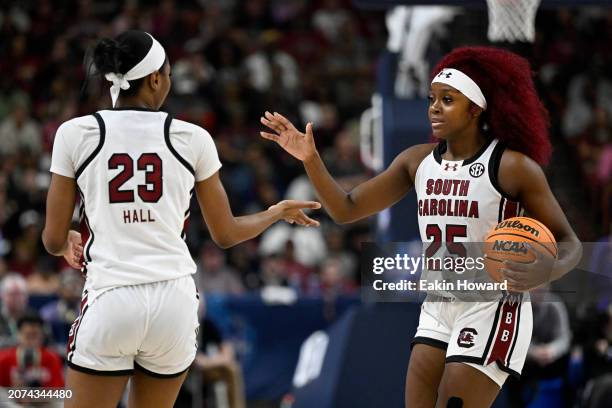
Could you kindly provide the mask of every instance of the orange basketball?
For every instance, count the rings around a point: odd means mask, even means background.
[[[506,260],[511,260],[516,262],[529,263],[535,260],[534,250],[541,254],[554,258],[556,258],[558,251],[557,243],[553,235],[545,225],[534,219],[526,217],[513,217],[505,220],[496,225],[486,236],[484,246],[484,253],[486,254],[485,263],[486,270],[493,280],[500,282],[504,280],[500,270],[503,266],[502,262]],[[533,250],[529,250],[524,244],[529,242]]]

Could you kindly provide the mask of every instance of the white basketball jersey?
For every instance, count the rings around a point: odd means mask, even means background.
[[[168,280],[195,273],[196,267],[184,240],[184,226],[189,214],[190,200],[194,191],[194,184],[213,175],[221,166],[212,138],[203,128],[175,119],[165,112],[134,109],[102,110],[90,116],[76,118],[64,123],[58,130],[54,144],[51,171],[64,176],[75,178],[81,198],[80,211],[84,244],[84,262],[83,271],[86,275],[86,289],[100,293],[114,287]]]
[[[504,219],[520,215],[521,209],[519,203],[515,202],[500,189],[497,180],[499,165],[504,146],[497,139],[487,142],[473,158],[461,161],[448,161],[441,158],[446,149],[446,143],[442,142],[422,161],[417,170],[415,178],[415,186],[418,202],[418,217],[420,233],[424,248],[425,258],[443,259],[449,256],[470,257],[475,258],[482,255],[480,243],[484,241],[489,230]],[[440,271],[439,267],[428,267],[428,277],[437,276],[431,274]],[[442,277],[456,276],[442,273]]]

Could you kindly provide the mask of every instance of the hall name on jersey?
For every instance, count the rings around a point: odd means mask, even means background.
[[[448,196],[450,198],[432,198],[420,199],[418,202],[418,212],[419,216],[450,216],[470,218],[479,218],[478,201],[455,198],[453,197],[467,197],[469,192],[470,180],[446,179],[428,179],[426,183],[425,195]]]
[[[123,220],[124,224],[141,223],[155,222],[156,221],[153,217],[152,213],[150,209],[146,210],[142,209],[128,209],[123,211]]]

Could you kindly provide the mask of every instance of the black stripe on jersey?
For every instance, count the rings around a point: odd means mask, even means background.
[[[71,369],[88,374],[104,376],[120,376],[129,375],[133,374],[134,370],[132,369],[125,370],[107,371],[96,370],[83,367],[77,365],[70,361],[68,361],[67,364]]]
[[[446,363],[458,362],[463,363],[470,363],[483,366],[484,364],[480,358],[472,356],[454,355],[455,356],[450,356],[445,359]],[[520,374],[506,366],[502,365],[497,360],[496,363],[499,369],[518,379],[520,378]]]
[[[485,362],[494,337],[498,327],[499,323],[500,312],[506,298],[505,294],[499,302],[495,315],[490,333],[483,355],[480,359],[480,363],[482,366]]]
[[[183,370],[177,373],[171,374],[161,374],[150,371],[138,364],[138,363],[134,362],[134,365],[135,369],[139,370],[149,375],[150,376],[157,378],[172,378],[177,377],[181,375],[186,372],[189,368],[189,366]]]
[[[95,158],[102,148],[105,140],[105,135],[106,131],[104,122],[101,116],[97,112],[93,114],[93,115],[97,121],[99,126],[100,133],[100,137],[98,145],[94,151],[90,155],[81,165],[77,170],[75,174],[75,180],[78,180],[79,177],[92,160]]]
[[[493,141],[495,139],[491,139],[486,141],[484,145],[480,148],[478,152],[471,157],[467,159],[462,162],[462,166],[470,164],[476,161],[483,154]],[[442,140],[434,149],[433,152],[434,158],[438,164],[442,164],[442,154],[446,152],[447,148],[446,141]]]
[[[505,199],[507,198],[502,197],[501,201],[500,199],[498,218],[498,222],[499,224],[502,220],[503,221],[504,210],[504,206],[507,200]]]
[[[73,356],[76,349],[76,345],[78,332],[80,328],[85,315],[89,307],[87,304],[83,310],[83,312],[80,316],[80,319],[78,324],[75,328],[74,337],[70,352],[70,354],[66,360],[71,361]]]
[[[84,273],[86,274],[86,266],[88,261],[91,262],[90,249],[95,238],[93,230],[90,225],[87,215],[86,215],[84,194],[81,189],[77,187],[77,189],[81,197],[82,209],[82,216],[85,222],[85,224],[89,232],[90,236],[85,248],[84,253],[85,254],[84,259],[85,263],[84,267],[85,267]]]
[[[95,238],[93,231],[90,226],[90,224],[88,218],[86,214],[84,214],[86,224],[89,230],[91,235],[91,239],[89,240],[89,244],[86,249],[85,254],[86,252],[87,262],[91,262],[92,260],[90,254],[90,249],[92,245]]]
[[[165,121],[164,126],[164,135],[165,141],[167,146],[171,152],[177,159],[191,174],[195,176],[195,172],[193,168],[174,148],[171,143],[170,138],[170,125],[172,121],[172,115],[168,114]]]
[[[497,364],[499,369],[518,379],[521,377],[521,374],[514,370],[513,370],[506,366],[501,365],[497,360],[496,363]]]
[[[423,344],[443,350],[447,350],[448,346],[448,343],[443,341],[427,337],[421,336],[417,336],[419,337],[414,337],[412,341],[411,342],[411,349],[417,344]]]
[[[491,139],[485,142],[485,143],[475,155],[468,159],[463,161],[462,167],[463,166],[473,163],[478,159],[481,158],[480,157],[487,149],[490,146],[494,139],[492,137]]]
[[[149,108],[139,107],[116,107],[109,110],[116,111],[136,111],[155,112],[159,112],[159,110]]]
[[[519,335],[520,324],[520,320],[522,305],[523,307],[522,302],[523,294],[520,294],[519,299],[516,301],[519,303],[517,309],[517,319],[515,325],[514,335],[514,339],[512,344],[508,356],[507,354],[506,365],[508,368],[511,364],[511,357],[517,341],[517,339]]]
[[[499,141],[493,150],[490,158],[488,166],[488,170],[490,181],[494,188],[498,192],[505,198],[510,201],[516,201],[509,195],[503,191],[498,182],[498,177],[501,160],[503,153],[506,147]]]
[[[438,164],[442,164],[442,159],[441,155],[446,151],[446,142],[444,141],[440,141],[437,146],[434,148],[433,153],[434,158]]]

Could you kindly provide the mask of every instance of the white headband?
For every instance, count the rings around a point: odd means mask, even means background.
[[[109,73],[105,74],[105,78],[113,83],[110,89],[112,104],[114,108],[121,89],[126,90],[130,88],[130,85],[128,81],[142,78],[154,72],[162,67],[166,57],[166,54],[164,49],[158,41],[149,34],[145,33],[152,38],[152,46],[145,57],[125,74],[115,73]]]
[[[435,76],[431,83],[443,83],[451,86],[460,92],[477,105],[486,111],[487,105],[486,100],[480,88],[469,76],[458,70],[450,68],[445,68]]]

